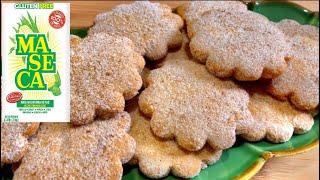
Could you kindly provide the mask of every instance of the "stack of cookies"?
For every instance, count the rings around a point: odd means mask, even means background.
[[[278,23],[270,22],[266,17],[248,10],[245,4],[235,1],[207,1],[189,2],[177,8],[178,14],[174,14],[169,6],[163,4],[141,1],[118,6],[110,11],[97,15],[94,26],[89,29],[88,36],[83,39],[71,35],[71,123],[11,124],[1,123],[1,163],[21,163],[14,173],[14,179],[121,179],[123,172],[122,165],[126,163],[138,165],[142,173],[151,178],[162,178],[171,173],[176,176],[188,179],[199,174],[201,170],[218,161],[223,151],[233,146],[238,135],[249,141],[258,141],[264,139],[274,143],[280,143],[288,141],[294,133],[301,134],[310,130],[314,122],[312,114],[318,110],[319,102],[319,29],[308,25],[301,25],[291,20],[284,20]]]

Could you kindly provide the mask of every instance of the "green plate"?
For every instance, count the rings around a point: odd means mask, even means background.
[[[267,160],[275,156],[283,156],[295,154],[307,151],[317,146],[319,141],[319,114],[315,118],[315,123],[311,130],[307,133],[302,135],[294,135],[289,142],[278,144],[274,144],[264,141],[253,143],[248,143],[239,138],[237,140],[236,144],[231,148],[224,151],[220,160],[215,164],[201,171],[201,173],[193,179],[201,180],[214,179],[248,179],[255,175],[262,167]],[[277,22],[283,19],[292,19],[297,21],[301,24],[310,24],[315,26],[319,26],[319,14],[308,10],[298,5],[287,2],[270,2],[255,1],[257,2],[248,4],[249,9],[264,15],[272,21]],[[137,167],[125,167],[123,179],[127,180],[149,179],[139,171]],[[178,179],[171,175],[165,179]]]
[[[249,9],[259,13],[267,17],[272,21],[277,22],[281,21],[283,19],[292,19],[300,23],[301,24],[308,24],[316,26],[319,26],[319,12],[313,12],[302,7],[296,4],[289,2],[281,1],[283,2],[271,1],[257,1],[254,3],[249,3],[248,6]]]
[[[301,135],[294,135],[289,142],[278,144],[274,144],[264,141],[253,143],[246,142],[238,138],[236,144],[231,148],[224,151],[220,160],[215,164],[210,166],[204,170],[196,177],[194,179],[200,180],[215,179],[248,179],[255,175],[262,167],[267,160],[275,156],[282,156],[295,154],[307,151],[317,146],[319,141],[319,115],[315,117],[315,123],[312,129],[308,133]],[[278,22],[283,19],[293,19],[297,21],[301,24],[309,24],[319,26],[319,16],[318,14],[305,9],[295,4],[287,2],[257,2],[248,4],[249,9],[264,15],[272,21]],[[149,179],[138,170],[138,167],[134,167],[126,166],[124,172],[123,180],[132,180]],[[170,175],[165,179],[179,179],[171,175]]]
[[[261,168],[266,161],[271,158],[275,156],[283,156],[295,154],[307,151],[317,146],[319,137],[319,114],[315,119],[315,123],[311,130],[307,133],[302,135],[294,135],[291,140],[285,143],[279,144],[274,144],[264,141],[253,143],[249,143],[242,140],[238,139],[236,143],[233,147],[229,149],[224,151],[222,155],[220,160],[215,164],[210,166],[202,171],[198,176],[192,179],[198,180],[219,179],[248,179],[255,175]],[[125,180],[133,180],[148,179],[139,171],[137,167],[125,167],[125,171],[123,178]],[[172,180],[177,178],[171,175],[165,179]]]
[[[256,174],[267,160],[275,156],[282,156],[295,154],[309,150],[318,145],[319,139],[319,114],[315,118],[315,123],[311,130],[307,133],[302,135],[294,135],[289,142],[278,144],[274,144],[264,141],[253,143],[246,142],[238,138],[236,144],[231,148],[224,151],[220,160],[215,164],[201,171],[198,177],[193,178],[198,180],[207,179],[247,179]],[[312,12],[292,3],[286,2],[257,2],[255,3],[248,4],[249,9],[262,14],[269,18],[271,20],[276,22],[286,18],[295,20],[302,24],[309,24],[319,26],[319,17],[318,13]],[[149,179],[139,171],[137,166],[125,166],[123,180],[132,180]],[[81,37],[85,37],[87,33],[87,28],[83,29],[72,29],[71,33]],[[165,179],[178,179],[171,175]],[[10,173],[3,176],[10,176],[13,174]]]
[[[275,156],[282,156],[295,154],[309,150],[318,145],[319,135],[319,115],[315,117],[315,123],[312,129],[308,133],[301,135],[294,135],[289,142],[278,144],[274,144],[264,141],[253,143],[246,142],[239,138],[237,140],[236,144],[231,148],[224,151],[220,160],[215,164],[201,171],[201,173],[193,179],[247,179],[256,174],[267,160]],[[286,2],[260,2],[262,1],[248,4],[249,9],[264,15],[272,21],[277,22],[283,19],[293,19],[297,21],[301,24],[310,24],[315,26],[319,26],[319,18],[318,13],[312,12],[292,3]],[[137,166],[125,166],[123,180],[132,180],[149,179],[139,171]],[[83,37],[86,35],[87,29],[74,29],[70,32]],[[166,179],[178,179],[170,174]]]

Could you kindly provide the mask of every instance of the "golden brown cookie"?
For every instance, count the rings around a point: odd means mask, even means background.
[[[121,5],[116,7],[111,11],[97,15],[94,26],[89,30],[89,34],[93,34],[99,32],[103,32],[127,37],[133,41],[137,52],[151,60],[157,60],[162,58],[167,54],[168,48],[175,48],[181,46],[181,35],[180,30],[183,26],[183,21],[178,15],[174,14],[169,6],[157,3],[153,3],[146,1],[138,1],[128,5]]]
[[[288,57],[286,56],[290,48],[286,43],[284,34],[265,17],[259,14],[249,11],[226,11],[213,9],[202,14],[202,17],[187,24],[188,36],[191,38],[190,43],[190,49],[192,54],[198,61],[206,64],[207,70],[219,77],[230,77],[232,76],[241,81],[252,81],[262,78],[271,79],[277,77],[286,69]]]
[[[250,98],[249,108],[254,120],[261,124],[265,128],[260,132],[263,133],[267,140],[276,143],[284,142],[289,141],[293,133],[300,134],[305,133],[311,129],[314,122],[313,117],[309,114],[305,112],[300,111],[296,109],[287,101],[280,101],[273,98],[265,93],[261,92],[254,92]]]
[[[71,33],[70,38],[70,45],[71,47],[75,46],[80,43],[81,39],[79,36],[73,35]]]
[[[139,106],[141,111],[146,115],[151,117],[150,124],[152,130],[155,135],[162,138],[175,138],[178,144],[185,149],[192,151],[200,150],[204,146],[206,142],[214,149],[225,149],[231,147],[235,141],[236,134],[250,134],[250,140],[258,140],[262,138],[260,132],[260,127],[254,124],[252,117],[248,108],[249,96],[247,92],[239,87],[231,81],[224,81],[217,78],[208,73],[203,65],[195,63],[189,59],[183,48],[180,51],[172,54],[169,53],[163,66],[158,69],[152,70],[147,79],[147,83],[148,87],[142,92],[139,98]]]
[[[105,33],[96,33],[83,39],[76,45],[71,47],[71,119],[71,123],[78,125],[85,124],[92,122],[96,116],[101,118],[114,116],[116,114],[123,111],[124,107],[125,101],[135,96],[142,85],[142,82],[140,74],[145,64],[143,57],[134,51],[132,42],[128,39],[124,37],[118,37],[109,35]]]
[[[243,3],[239,1],[192,1],[179,6],[177,9],[178,14],[184,19],[185,19],[187,23],[192,21],[195,19],[199,18],[205,12],[214,9],[218,10],[231,11],[247,11],[247,6]]]
[[[71,57],[75,55],[76,52],[74,52],[74,47],[75,47],[81,42],[81,38],[75,35],[70,35],[70,55]]]
[[[284,32],[284,33],[289,39],[286,40],[290,41],[290,37],[299,36],[303,36],[314,40],[319,41],[319,28],[309,25],[301,25],[297,22],[293,20],[288,19],[284,19],[278,23],[274,23],[280,30]]]
[[[39,125],[39,123],[33,123],[11,122],[1,122],[1,164],[5,163],[8,164],[14,163],[20,161],[25,154],[27,150],[27,147],[29,143],[28,138],[34,134],[35,134],[38,129]]]
[[[14,174],[14,179],[102,179],[121,179],[122,175],[122,164],[130,160],[135,151],[135,142],[133,138],[127,134],[130,127],[130,117],[128,113],[122,112],[111,119],[100,121],[94,121],[93,123],[78,127],[74,127],[68,123],[42,123],[36,137],[31,141],[28,152],[23,159],[21,164]]]
[[[288,68],[278,77],[272,80],[271,86],[269,88],[269,92],[275,96],[280,99],[285,99],[289,98],[292,103],[298,108],[304,110],[313,110],[318,107],[319,103],[319,28],[308,25],[300,25],[296,22],[292,20],[283,20],[276,25],[285,33],[287,37],[287,41],[292,47],[290,53],[292,60],[288,64]]]
[[[191,152],[183,150],[179,147],[175,141],[171,140],[166,140],[160,139],[153,134],[150,128],[150,124],[149,120],[140,113],[136,103],[135,108],[130,112],[132,120],[132,125],[131,129],[129,133],[135,140],[137,144],[136,151],[131,163],[139,165],[139,169],[147,176],[151,178],[162,178],[166,176],[171,172],[173,174],[178,177],[187,178],[191,178],[198,175],[202,169],[206,168],[208,164],[212,164],[219,160],[222,153],[222,150],[214,150],[208,146],[206,146],[198,152]]]
[[[145,85],[146,80],[149,75],[151,70],[149,68],[145,67],[142,72],[141,75],[143,82],[143,87],[146,87],[146,83]]]

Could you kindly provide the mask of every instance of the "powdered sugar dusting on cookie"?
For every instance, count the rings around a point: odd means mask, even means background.
[[[40,123],[29,123],[9,122],[1,122],[1,163],[10,163],[18,162],[23,157],[26,152],[27,147],[28,143],[28,138],[36,132],[38,128],[39,124]]]
[[[319,103],[319,28],[308,25],[299,25],[298,23],[291,20],[284,20],[276,25],[286,34],[288,44],[290,44],[292,48],[289,54],[293,60],[289,62],[288,67],[284,73],[277,78],[273,80],[269,90],[272,94],[281,99],[286,99],[287,96],[294,105],[300,109],[305,110],[312,110],[316,108]]]
[[[187,22],[187,23],[192,21],[200,17],[205,12],[213,9],[217,10],[234,11],[247,11],[247,6],[243,3],[239,1],[193,1],[185,4],[178,8],[178,12]],[[181,11],[179,11],[180,7]]]
[[[319,41],[319,28],[309,25],[301,25],[297,22],[293,20],[287,19],[285,19],[280,22],[275,24],[280,30],[284,32],[285,35],[289,38],[288,40],[290,41],[290,37],[299,36],[303,36],[314,40]]]
[[[83,39],[75,45],[71,47],[71,104],[71,122],[74,124],[85,124],[93,121],[95,117],[109,117],[114,115],[119,112],[123,111],[124,107],[124,101],[133,97],[137,94],[142,85],[142,80],[140,75],[145,63],[143,57],[134,51],[134,45],[130,40],[124,37],[118,37],[109,35],[105,33],[96,33],[98,34],[90,35]]]
[[[190,44],[191,53],[197,60],[206,64],[208,70],[215,75],[221,77],[228,77],[233,76],[239,80],[256,80],[260,78],[274,78],[281,74],[286,69],[286,56],[289,50],[289,47],[285,40],[284,34],[264,17],[256,13],[249,11],[232,11],[212,10],[206,12],[198,19],[188,24],[188,34],[191,39]]]
[[[120,179],[122,175],[122,164],[130,160],[134,153],[135,149],[135,141],[126,133],[129,129],[130,125],[130,116],[126,113],[120,113],[114,118],[103,121],[96,121],[87,125],[78,127],[74,127],[70,124],[66,123],[42,123],[36,138],[32,139],[29,150],[22,162],[20,166],[15,172],[14,179]]]
[[[298,134],[302,134],[310,130],[314,122],[313,118],[310,114],[300,111],[296,109],[287,101],[281,101],[277,100],[262,92],[255,92],[250,98],[249,108],[255,120],[259,123],[264,127],[261,131],[268,140],[276,143],[288,141],[294,133]]]
[[[139,164],[139,169],[147,176],[151,178],[161,178],[166,176],[170,172],[176,176],[186,178],[190,178],[195,176],[199,174],[201,169],[207,167],[207,164],[213,164],[221,157],[222,151],[218,150],[214,150],[208,146],[206,146],[201,150],[197,152],[191,152],[180,149],[177,143],[172,140],[165,140],[155,137],[150,128],[150,124],[149,120],[142,115],[136,107],[130,114],[132,119],[132,127],[129,133],[135,140],[137,144],[137,148],[136,152],[132,161],[135,164]]]
[[[94,26],[89,30],[89,34],[93,34],[99,32],[103,32],[115,35],[124,36],[130,39],[134,42],[136,51],[145,56],[151,60],[156,60],[164,57],[167,53],[168,48],[174,48],[181,45],[181,35],[180,30],[183,25],[182,19],[177,15],[172,13],[170,7],[157,3],[153,3],[145,1],[138,1],[128,5],[121,5],[116,7],[111,11],[97,15]]]
[[[235,134],[250,134],[256,138],[250,140],[257,140],[263,138],[255,136],[259,130],[259,126],[254,124],[252,117],[248,109],[249,96],[246,91],[242,89],[230,81],[224,81],[217,78],[208,73],[203,65],[199,64],[190,60],[182,53],[183,49],[173,55],[169,54],[165,61],[164,66],[151,72],[147,79],[148,86],[141,94],[139,98],[139,106],[141,111],[145,114],[151,117],[151,128],[155,135],[164,138],[175,138],[179,145],[184,148],[191,151],[200,150],[207,141],[211,147],[219,149],[225,149],[231,147],[235,141]]]

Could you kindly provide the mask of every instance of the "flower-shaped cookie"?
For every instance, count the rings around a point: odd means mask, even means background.
[[[193,56],[199,61],[206,64],[207,69],[216,76],[221,77],[229,77],[234,76],[237,80],[246,81],[252,81],[262,78],[271,79],[277,77],[285,70],[287,65],[286,60],[289,60],[286,56],[289,50],[289,47],[286,42],[284,34],[265,17],[259,14],[249,11],[226,11],[213,9],[202,14],[202,17],[187,24],[188,36],[191,38],[190,43],[190,49]]]
[[[183,21],[178,15],[174,14],[169,6],[157,3],[153,3],[146,1],[138,1],[128,5],[120,5],[108,12],[97,15],[94,26],[89,30],[89,34],[93,34],[99,32],[103,32],[127,37],[133,41],[136,47],[137,52],[151,60],[155,60],[163,58],[167,54],[168,48],[175,48],[181,46],[181,35],[180,30],[183,26]]]
[[[1,164],[5,163],[8,164],[14,163],[20,161],[25,154],[27,150],[27,147],[29,143],[28,138],[38,131],[39,123],[33,123],[11,122],[1,122]]]
[[[319,28],[308,25],[301,25],[296,22],[292,20],[284,20],[276,24],[287,36],[287,41],[292,47],[289,55],[293,58],[288,64],[288,67],[283,74],[273,80],[269,89],[270,93],[281,99],[285,99],[289,98],[294,105],[300,109],[305,110],[314,110],[319,104]]]
[[[124,37],[118,37],[109,35],[105,33],[96,33],[98,34],[91,35],[75,43],[71,48],[71,122],[77,125],[91,123],[95,117],[109,117],[113,116],[119,112],[123,111],[125,102],[123,102],[135,96],[142,85],[142,82],[140,74],[145,64],[143,57],[133,50],[134,45],[130,40]]]
[[[197,152],[191,152],[183,150],[179,147],[175,141],[171,140],[166,140],[160,139],[153,134],[150,128],[150,124],[149,120],[142,115],[136,107],[130,114],[132,119],[132,125],[131,129],[129,133],[135,140],[137,144],[136,152],[131,162],[139,165],[139,169],[147,176],[151,178],[161,178],[167,176],[170,172],[176,176],[184,178],[190,178],[198,175],[201,170],[207,167],[207,164],[212,164],[216,162],[220,157],[223,151],[219,150],[214,150],[208,146],[206,146],[201,150]]]
[[[122,175],[122,164],[130,160],[135,151],[135,142],[133,138],[126,133],[130,127],[130,117],[128,113],[124,112],[118,114],[112,119],[101,121],[96,121],[90,124],[78,127],[75,127],[68,123],[45,123],[41,124],[37,136],[30,142],[29,150],[23,159],[19,168],[15,171],[13,179],[121,179]]]
[[[287,101],[281,101],[277,100],[266,94],[262,92],[254,92],[250,98],[249,108],[254,120],[261,124],[263,128],[260,132],[270,141],[276,143],[288,141],[292,137],[293,133],[299,134],[303,134],[311,129],[314,122],[313,118],[310,114],[300,111],[296,109]]]
[[[164,138],[171,138],[175,137],[178,144],[182,147],[191,151],[195,151],[199,150],[208,142],[211,147],[215,149],[225,149],[231,147],[235,141],[236,134],[250,134],[250,140],[258,140],[262,138],[259,134],[259,127],[254,124],[252,117],[248,108],[249,96],[247,92],[239,87],[231,81],[224,81],[217,78],[208,73],[203,65],[199,64],[190,60],[182,48],[181,50],[173,55],[169,54],[166,59],[164,65],[158,69],[152,70],[146,81],[148,86],[141,94],[139,98],[139,106],[141,111],[146,115],[151,117],[150,124],[152,130],[155,135]]]

